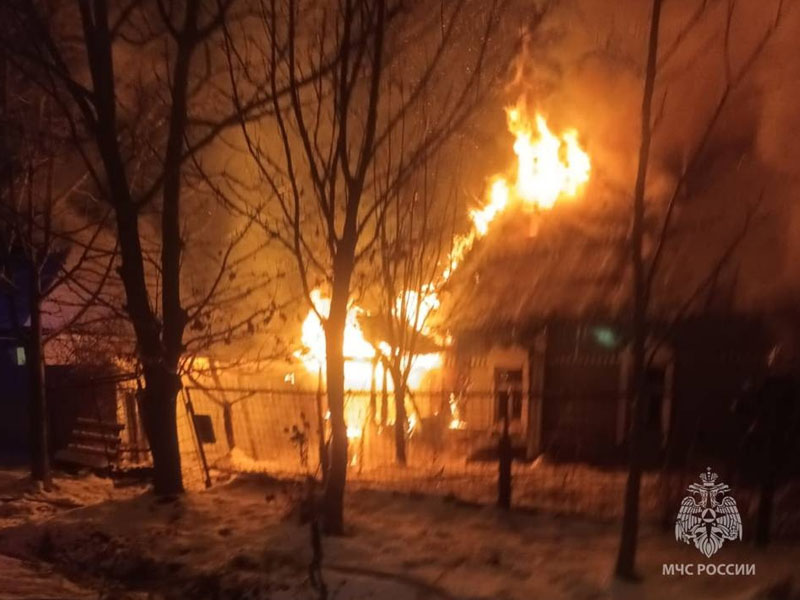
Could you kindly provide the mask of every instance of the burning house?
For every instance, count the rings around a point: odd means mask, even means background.
[[[629,250],[629,206],[620,194],[591,181],[592,161],[573,130],[554,132],[541,115],[527,114],[521,105],[506,111],[516,162],[509,171],[489,179],[485,201],[470,212],[471,228],[455,238],[438,278],[415,289],[402,290],[390,316],[352,304],[348,312],[344,340],[345,419],[350,446],[350,464],[367,470],[396,462],[398,402],[402,404],[411,463],[429,465],[440,460],[460,462],[491,454],[507,416],[517,455],[532,459],[543,453],[555,459],[613,463],[626,457],[630,414],[631,264]],[[759,378],[771,343],[759,313],[738,304],[736,281],[695,247],[671,242],[651,288],[647,372],[647,452],[651,460],[712,453],[735,456],[724,449],[737,437],[736,403]],[[236,451],[271,469],[296,469],[299,443],[302,462],[324,454],[319,433],[328,431],[325,391],[326,342],[323,324],[330,302],[321,289],[315,289],[282,390],[253,381],[223,384],[212,380],[195,389],[193,410],[210,417],[218,436],[206,449],[210,462]],[[399,352],[409,369],[400,394],[388,363]],[[416,343],[401,350],[390,321]]]
[[[628,406],[630,378],[630,266],[623,233],[598,237],[576,231],[569,215],[549,215],[546,221],[535,215],[518,214],[501,225],[476,247],[453,280],[448,323],[454,340],[448,355],[445,379],[459,401],[465,427],[492,427],[508,411],[517,439],[530,459],[543,452],[555,458],[613,461],[624,457],[630,416]],[[692,451],[705,452],[721,447],[732,434],[734,405],[763,369],[768,340],[762,323],[754,316],[722,310],[678,313],[687,290],[673,287],[654,291],[657,310],[649,346],[647,427],[651,458],[662,456],[669,449],[675,459]],[[492,403],[474,400],[492,394]],[[539,222],[534,236],[530,224]]]
[[[597,182],[587,185],[592,165],[573,132],[554,135],[540,116],[532,122],[516,108],[508,111],[509,129],[515,135],[516,175],[494,179],[486,205],[472,212],[474,229],[446,287],[441,315],[451,338],[443,379],[454,398],[462,428],[496,430],[507,414],[518,445],[529,459],[544,452],[554,458],[614,462],[625,458],[630,423],[632,272],[629,244],[630,206],[624,195]],[[656,252],[663,255],[660,269],[649,283],[646,421],[649,459],[678,460],[694,453],[724,454],[737,435],[736,404],[763,374],[768,352],[774,341],[756,301],[743,302],[733,255],[743,235],[721,236],[716,225],[733,214],[728,197],[718,194],[690,217],[682,213],[667,244]],[[704,226],[708,235],[681,239],[680,227],[695,231]]]

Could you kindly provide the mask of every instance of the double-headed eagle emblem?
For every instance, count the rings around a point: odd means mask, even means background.
[[[693,483],[686,490],[691,494],[683,499],[676,519],[675,530],[676,539],[688,544],[693,543],[698,550],[709,558],[721,548],[725,540],[742,539],[742,521],[734,498],[724,494],[731,490],[727,484],[715,482],[719,476],[708,467],[705,473],[700,474],[701,484]]]

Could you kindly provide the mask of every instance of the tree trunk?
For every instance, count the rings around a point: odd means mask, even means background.
[[[376,374],[378,362],[378,356],[377,353],[372,362],[372,366],[370,383],[369,402],[368,413],[371,417],[370,421],[370,425],[374,423],[377,407],[377,387]]]
[[[771,535],[771,525],[773,509],[775,489],[775,480],[771,473],[765,473],[761,483],[757,511],[755,543],[759,547],[765,547],[769,544]]]
[[[388,404],[387,370],[384,366],[382,380],[381,405],[381,416],[380,423],[381,429],[385,428],[387,424]]]
[[[121,257],[120,274],[125,292],[126,308],[136,336],[138,354],[144,373],[145,386],[140,398],[140,409],[143,427],[152,453],[154,472],[154,490],[156,494],[172,495],[183,492],[180,454],[177,434],[176,397],[181,385],[177,370],[177,358],[169,361],[176,366],[169,368],[161,340],[159,322],[150,305],[144,272],[143,255],[139,234],[138,217],[127,189],[122,183],[115,188],[124,200],[115,205],[117,228]],[[117,178],[124,179],[120,169],[116,170]],[[108,168],[112,169],[117,163],[110,163]]]
[[[154,464],[154,489],[157,494],[175,494],[183,491],[176,419],[176,396],[181,386],[177,367],[183,347],[182,338],[187,316],[180,302],[180,264],[182,249],[179,225],[182,157],[186,133],[189,77],[192,57],[197,44],[199,0],[192,0],[186,3],[182,28],[176,40],[178,44],[169,89],[172,101],[163,167],[161,238],[162,247],[161,268],[163,318],[155,314],[149,294],[138,222],[139,208],[133,197],[119,140],[116,83],[112,48],[113,42],[106,3],[97,3],[94,11],[81,11],[89,70],[93,86],[91,104],[94,110],[86,108],[85,112],[97,114],[88,118],[104,168],[110,201],[115,213],[121,262],[119,272],[125,292],[125,306],[136,337],[138,357],[144,371],[145,387],[140,402],[143,426],[149,442]],[[82,98],[78,105],[86,106]]]
[[[26,355],[29,378],[29,412],[30,418],[31,472],[32,479],[42,482],[47,490],[51,487],[48,440],[49,434],[45,382],[41,313],[41,285],[37,260],[30,263],[31,270],[29,292],[30,327]]]
[[[395,440],[396,460],[399,465],[404,466],[407,464],[406,442],[406,437],[408,426],[408,419],[405,407],[405,386],[398,382],[399,377],[395,379],[395,389],[394,393],[396,410],[394,430],[395,434]]]
[[[623,579],[634,580],[638,578],[635,567],[638,533],[640,491],[643,466],[642,456],[647,397],[644,393],[645,351],[645,325],[642,311],[636,309],[634,313],[634,331],[632,349],[633,356],[632,367],[632,395],[630,405],[632,417],[629,442],[629,468],[625,491],[623,516],[619,549],[616,567],[616,575]]]
[[[180,388],[180,380],[178,375],[156,367],[145,369],[145,388],[141,397],[140,412],[153,459],[154,475],[154,492],[159,495],[174,495],[184,492],[182,479],[180,451],[177,430],[177,394]]]
[[[322,395],[323,397],[322,380],[322,369],[320,365],[318,373],[316,400],[317,424],[318,435],[319,437],[318,443],[319,461],[321,473],[322,485],[325,486],[327,480],[329,468],[328,451],[326,439],[326,429],[324,419],[323,404]]]
[[[643,252],[645,187],[651,138],[651,108],[656,68],[661,0],[653,0],[646,71],[641,114],[641,141],[639,153],[637,174],[634,193],[633,218],[631,240],[631,254],[633,269],[633,293],[632,392],[630,406],[632,418],[631,422],[629,470],[624,497],[624,509],[618,554],[615,572],[618,577],[625,579],[636,579],[635,564],[638,533],[639,504],[642,470],[642,449],[646,411],[645,378],[646,358],[645,354],[646,320],[649,290]]]
[[[326,340],[327,386],[331,428],[330,457],[324,495],[323,519],[325,531],[333,535],[342,535],[344,530],[343,507],[348,458],[347,428],[344,418],[344,332],[346,324],[347,306],[349,294],[349,276],[346,282],[334,281],[330,312],[325,327]]]

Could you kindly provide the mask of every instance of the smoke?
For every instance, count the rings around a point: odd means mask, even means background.
[[[728,1],[673,0],[664,4],[659,45],[660,51],[653,109],[656,123],[648,172],[648,212],[654,232],[667,200],[680,178],[685,177],[686,195],[676,207],[676,231],[669,242],[670,260],[681,268],[664,270],[664,287],[679,281],[702,282],[731,246],[736,250],[718,274],[719,287],[736,287],[734,309],[759,310],[783,302],[800,288],[800,276],[793,267],[800,255],[800,211],[791,200],[797,186],[800,167],[793,152],[800,129],[800,119],[795,100],[800,89],[800,68],[796,63],[800,41],[800,11],[786,5],[772,34],[778,3],[736,3],[730,19]],[[651,3],[611,3],[600,0],[573,0],[557,4],[522,47],[508,92],[510,98],[523,97],[528,105],[542,111],[557,129],[576,127],[592,159],[592,177],[585,203],[608,201],[621,207],[630,206],[640,141],[641,99]]]
[[[446,147],[449,155],[436,158],[453,171],[441,176],[458,184],[465,211],[481,203],[488,177],[509,168],[515,159],[503,109],[522,99],[531,112],[541,110],[555,132],[575,128],[592,161],[592,177],[584,198],[588,206],[603,200],[626,209],[629,205],[637,163],[642,85],[648,32],[649,2],[612,3],[605,0],[568,0],[552,3],[541,21],[543,2],[519,0],[515,13],[504,15],[503,35],[511,51],[519,52],[507,75],[505,87],[472,120],[470,130]],[[800,89],[800,67],[794,65],[799,35],[797,10],[791,10],[747,78],[728,99],[705,153],[687,176],[688,197],[676,210],[680,233],[671,238],[669,261],[681,269],[664,269],[663,287],[680,281],[701,282],[737,234],[752,206],[761,200],[745,240],[737,247],[735,260],[723,270],[719,287],[736,286],[738,307],[756,308],[800,289],[800,275],[792,272],[800,256],[800,213],[789,200],[795,189],[798,168],[793,149],[800,127],[794,99]],[[696,19],[701,0],[671,0],[665,3],[661,36],[662,55],[654,102],[657,124],[648,176],[649,213],[655,216],[687,165],[724,90],[727,1],[710,0]],[[768,3],[739,3],[729,31],[731,67],[738,70],[775,16]],[[296,338],[305,306],[298,301],[299,285],[289,277],[276,289],[235,305],[236,313],[253,312],[266,299],[293,306],[288,321],[274,320],[288,338]],[[242,224],[237,218],[223,218],[224,210],[196,210],[193,246],[186,252],[206,253]],[[249,183],[257,178],[244,155],[221,144],[206,159]],[[187,261],[187,285],[206,288],[216,271],[191,267],[208,261]],[[261,265],[280,264],[280,270],[291,273],[295,267],[277,247],[258,251]],[[467,28],[463,34],[464,53],[475,52],[477,32]],[[241,252],[255,251],[264,239],[256,231]],[[485,68],[491,79],[508,63],[498,59]],[[239,278],[263,277],[263,273],[240,272]],[[462,63],[455,60],[447,69],[456,74]],[[441,83],[447,92],[450,75],[442,73]],[[518,45],[520,26],[526,34]],[[241,147],[241,139],[229,144]]]

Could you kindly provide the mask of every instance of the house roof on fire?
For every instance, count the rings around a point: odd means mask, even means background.
[[[447,328],[454,333],[497,331],[517,331],[535,327],[552,320],[596,320],[619,321],[627,317],[631,304],[631,264],[628,242],[628,219],[624,213],[608,211],[586,218],[575,210],[538,214],[514,213],[506,215],[484,238],[477,241],[449,281],[442,312]],[[665,318],[684,310],[690,300],[707,308],[724,307],[729,312],[736,281],[728,277],[708,284],[709,263],[698,265],[686,260],[686,248],[675,243],[666,249],[651,296],[651,311]]]

